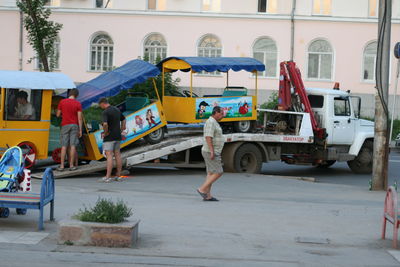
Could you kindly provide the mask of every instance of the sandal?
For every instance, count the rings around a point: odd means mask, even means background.
[[[197,188],[197,191],[201,196],[204,200],[205,199],[209,196],[207,195],[209,194],[205,193],[200,192]]]
[[[74,167],[69,168],[69,171],[72,171],[77,170],[77,167],[74,166]]]
[[[64,169],[66,168],[57,167],[56,170],[61,172],[62,171],[66,170]]]
[[[217,198],[213,197],[209,198],[211,199],[204,198],[203,201],[219,201]]]

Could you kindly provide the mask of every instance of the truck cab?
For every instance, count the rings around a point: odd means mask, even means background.
[[[359,152],[366,140],[372,140],[374,136],[374,123],[371,121],[360,119],[361,101],[360,97],[350,95],[349,92],[339,90],[312,88],[306,89],[311,106],[316,118],[319,127],[325,128],[328,135],[326,140],[327,146],[342,146],[346,149],[349,156],[357,156]]]

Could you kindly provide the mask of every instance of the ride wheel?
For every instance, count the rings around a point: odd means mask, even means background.
[[[8,217],[10,213],[9,208],[1,208],[0,211],[0,218],[6,218]]]
[[[54,149],[51,155],[52,158],[54,162],[58,163],[59,165],[61,162],[61,148],[57,148],[55,149]]]
[[[21,148],[23,155],[24,162],[25,164],[25,168],[30,168],[35,165],[37,155],[37,151],[35,146],[32,143],[28,142],[23,142],[17,145]]]

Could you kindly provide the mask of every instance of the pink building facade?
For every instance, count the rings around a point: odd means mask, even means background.
[[[269,1],[209,0],[175,0],[141,1],[114,0],[105,8],[106,1],[78,0],[48,1],[53,13],[51,19],[64,25],[57,44],[58,58],[58,65],[55,70],[68,74],[75,82],[85,82],[97,76],[100,72],[115,66],[119,66],[132,59],[147,57],[182,56],[201,56],[254,57],[266,63],[268,72],[260,74],[258,83],[261,95],[266,98],[267,92],[278,89],[279,61],[290,60],[291,50],[291,26],[292,0]],[[375,93],[374,72],[374,64],[376,57],[377,21],[377,1],[357,0],[352,1],[336,0],[298,0],[294,12],[293,58],[301,69],[306,87],[332,88],[335,82],[340,82],[341,88],[359,94],[370,96],[367,102],[371,102]],[[35,53],[26,41],[26,31],[23,29],[22,50],[20,46],[20,16],[13,0],[0,0],[0,33],[2,37],[0,53],[0,69],[19,70],[38,70],[37,60],[27,61],[35,57]],[[193,86],[199,91],[225,88],[226,79],[224,75],[195,75]],[[400,41],[400,0],[393,0],[392,45]],[[254,90],[255,82],[253,75],[243,72],[230,74],[230,85],[240,85]],[[183,87],[189,86],[189,74],[178,73],[174,76],[180,79],[179,85]],[[397,62],[393,55],[391,66],[391,91],[393,91]]]

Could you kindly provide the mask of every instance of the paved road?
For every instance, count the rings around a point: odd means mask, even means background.
[[[102,174],[70,179],[56,180],[56,219],[61,220],[69,217],[85,205],[92,205],[99,196],[123,200],[134,209],[134,217],[141,219],[139,248],[135,249],[114,249],[57,245],[57,224],[45,222],[46,232],[51,234],[37,245],[31,245],[0,243],[0,249],[4,255],[1,261],[0,266],[56,266],[200,266],[289,266],[396,266],[400,265],[387,251],[392,248],[390,240],[383,241],[379,239],[384,192],[371,192],[358,186],[324,183],[315,183],[285,179],[263,175],[225,174],[215,187],[215,195],[222,200],[218,203],[204,203],[194,190],[204,180],[204,171],[135,169],[130,178],[119,183],[103,184],[95,182]],[[5,231],[36,231],[37,212],[30,210],[26,216],[18,216],[13,212],[8,219],[0,219],[0,230]],[[37,190],[39,181],[35,180],[33,189]]]
[[[273,161],[275,162],[263,163],[262,174],[273,175],[296,176],[312,177],[316,178],[318,182],[324,183],[337,184],[355,185],[362,188],[368,188],[368,183],[372,176],[370,175],[366,175],[354,174],[349,168],[346,162],[339,162],[327,169],[318,168],[311,166],[290,165],[277,161]],[[400,186],[400,152],[391,152],[389,160],[389,172],[388,176],[389,180],[389,185],[393,185],[396,179]]]

